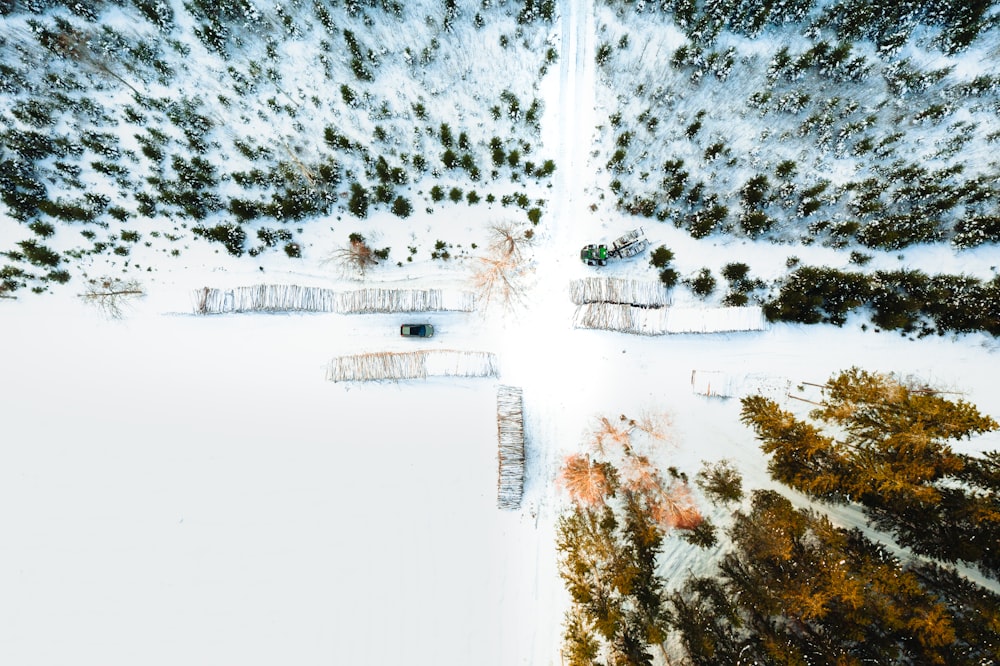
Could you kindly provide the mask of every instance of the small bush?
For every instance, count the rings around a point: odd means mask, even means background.
[[[604,65],[609,60],[612,53],[612,48],[610,44],[606,43],[602,43],[598,48],[595,59],[598,65]]]
[[[397,216],[401,218],[407,218],[412,212],[412,206],[409,200],[402,196],[397,196],[392,205],[392,212]]]
[[[38,266],[56,267],[60,261],[60,255],[47,247],[29,239],[18,243],[25,258],[31,263]]]
[[[721,302],[723,306],[730,307],[741,307],[746,306],[749,301],[748,294],[737,291],[731,291],[726,293]]]
[[[704,519],[691,529],[681,530],[680,534],[681,538],[690,543],[701,548],[708,549],[712,548],[717,544],[718,540],[715,527],[708,519]]]
[[[344,83],[340,88],[341,95],[344,103],[351,107],[357,107],[357,96],[351,88]]]
[[[435,244],[435,248],[431,253],[431,259],[437,259],[448,260],[451,256],[449,250],[448,251],[449,246],[444,240],[438,240]]]
[[[721,273],[724,278],[730,282],[739,282],[745,279],[748,275],[750,270],[748,265],[744,263],[734,263],[725,264],[721,272]]]
[[[668,267],[659,271],[659,278],[664,287],[669,289],[675,287],[681,277],[676,270]]]
[[[49,223],[39,220],[28,225],[31,230],[37,235],[43,238],[51,237],[55,232],[55,227]]]
[[[740,502],[744,495],[741,475],[729,460],[721,460],[713,465],[705,462],[696,477],[696,483],[713,503],[727,504]]]
[[[527,215],[529,220],[533,225],[537,225],[539,223],[542,213],[541,209],[537,207],[533,207],[527,211]]]
[[[761,210],[753,210],[742,214],[739,217],[740,226],[746,235],[752,238],[757,238],[767,232],[773,227],[775,220],[767,215]]]
[[[717,284],[717,280],[712,274],[710,269],[706,268],[702,268],[695,276],[687,281],[687,283],[694,294],[702,298],[708,297],[715,291]]]
[[[287,256],[291,258],[301,258],[301,248],[299,244],[294,242],[289,242],[284,246],[284,250]]]
[[[369,196],[367,190],[357,182],[351,184],[351,194],[348,206],[350,212],[359,218],[366,218],[369,205]]]
[[[210,228],[200,227],[196,227],[192,230],[195,234],[216,242],[222,243],[230,254],[234,256],[242,256],[243,252],[243,248],[246,238],[246,233],[244,229],[238,225],[234,224],[220,224]]]
[[[445,193],[442,187],[438,185],[434,185],[430,190],[430,194],[432,201],[437,202],[442,201],[445,197]]]
[[[661,245],[651,252],[650,266],[660,269],[667,267],[674,257],[674,253],[665,246]]]
[[[451,148],[453,144],[453,138],[450,126],[446,123],[442,123],[440,126],[440,130],[439,135],[441,143],[444,148]]]
[[[275,230],[265,227],[257,230],[256,234],[258,238],[266,247],[276,247],[280,242],[292,240],[292,233],[285,229],[279,229]]]

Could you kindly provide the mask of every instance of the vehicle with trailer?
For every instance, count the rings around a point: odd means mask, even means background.
[[[609,260],[615,260],[632,258],[642,253],[649,245],[649,241],[645,238],[644,229],[640,227],[625,234],[612,242],[610,248],[605,244],[588,244],[581,249],[580,258],[587,266],[606,266]]]

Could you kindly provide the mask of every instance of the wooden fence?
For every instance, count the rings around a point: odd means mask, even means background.
[[[193,292],[194,311],[200,314],[242,313],[251,312],[326,312],[349,313],[390,313],[440,311],[473,311],[475,306],[474,294],[465,291],[453,292],[436,289],[394,289],[372,288],[340,292],[325,288],[290,285],[254,285],[229,289],[212,289],[207,287]]]
[[[670,292],[658,281],[645,281],[608,277],[590,277],[572,281],[570,285],[570,295],[572,302],[578,305],[601,302],[619,304],[627,304],[645,307],[660,308],[671,304]]]
[[[498,373],[496,356],[489,352],[443,350],[422,350],[409,352],[376,352],[338,357],[331,360],[327,367],[326,377],[330,382],[423,379],[433,376],[480,377],[495,377]]]
[[[578,328],[590,328],[646,335],[655,335],[689,333],[712,333],[762,331],[766,329],[766,321],[760,307],[679,308],[674,307],[656,308],[647,308],[615,303],[586,303],[578,306],[574,315],[574,325]]]
[[[520,507],[523,493],[525,457],[524,444],[522,389],[516,387],[500,386],[497,395],[498,447],[498,487],[497,504],[500,509],[515,510]]]
[[[696,393],[710,397],[733,398],[741,398],[752,395],[761,395],[782,403],[791,388],[791,380],[787,378],[763,373],[745,373],[721,371],[692,370],[691,379],[692,390]]]

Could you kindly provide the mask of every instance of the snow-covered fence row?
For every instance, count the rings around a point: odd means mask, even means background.
[[[410,352],[376,352],[337,357],[329,362],[326,372],[328,381],[365,381],[421,379],[431,376],[491,377],[497,376],[497,361],[494,353],[486,352],[446,350],[422,350]]]
[[[570,286],[570,295],[572,302],[578,305],[602,302],[650,307],[665,307],[671,303],[669,291],[658,281],[645,281],[617,278],[607,278],[592,277],[571,281]]]
[[[499,386],[497,397],[498,443],[498,483],[497,506],[502,509],[518,509],[522,502],[525,459],[523,421],[523,406],[522,389],[515,387]]]
[[[613,303],[590,303],[578,306],[574,316],[574,325],[578,328],[590,328],[648,335],[761,331],[766,329],[766,322],[760,307],[683,308],[670,307],[662,308],[645,308]]]
[[[744,397],[752,395],[761,395],[782,402],[791,387],[791,381],[786,378],[760,373],[732,373],[721,371],[692,370],[691,378],[692,390],[696,393],[711,397]]]
[[[436,289],[394,289],[372,288],[341,292],[319,287],[305,287],[294,285],[255,285],[228,289],[216,289],[204,288],[193,292],[195,313],[204,314],[259,312],[293,312],[384,313],[438,311],[472,311],[475,305],[473,293],[464,291],[453,292]]]

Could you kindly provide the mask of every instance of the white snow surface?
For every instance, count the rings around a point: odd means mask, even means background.
[[[693,476],[702,460],[734,459],[748,488],[774,487],[752,435],[738,420],[739,401],[700,396],[692,390],[692,370],[792,382],[819,382],[849,366],[908,375],[963,396],[991,416],[1000,416],[997,341],[984,335],[919,339],[861,330],[853,319],[845,327],[776,325],[762,332],[648,337],[573,328],[569,282],[593,274],[576,259],[581,244],[619,236],[635,222],[607,210],[590,212],[597,200],[587,138],[594,125],[594,20],[592,3],[570,2],[553,28],[560,59],[544,81],[543,143],[558,157],[551,210],[539,228],[526,307],[509,312],[402,315],[274,314],[195,316],[189,303],[192,289],[282,282],[346,290],[363,285],[333,274],[316,259],[333,235],[316,231],[300,262],[273,255],[259,258],[260,267],[197,246],[144,282],[149,293],[120,321],[109,321],[76,297],[71,284],[56,294],[0,303],[3,341],[0,350],[0,663],[22,666],[74,663],[110,666],[205,664],[469,665],[558,664],[561,624],[567,598],[557,573],[553,526],[563,506],[555,481],[560,460],[581,448],[595,417],[668,411],[674,422],[673,444],[656,455]],[[474,349],[498,354],[499,379],[436,378],[400,383],[333,383],[325,380],[324,366],[331,357],[371,351]],[[528,461],[524,505],[515,513],[496,509],[496,389],[500,383],[523,388]],[[652,241],[673,247],[681,270],[744,260],[761,276],[794,252],[806,262],[831,250],[722,240],[697,242],[665,224],[649,230]],[[411,242],[411,230],[458,243],[486,245],[486,226],[506,213],[489,207],[453,215],[446,210],[431,217],[417,212],[406,226],[384,212],[364,222],[366,236],[398,249]],[[363,286],[466,289],[473,258],[378,267]],[[989,267],[996,248],[958,255],[946,247],[907,250],[908,258],[932,271]],[[672,535],[666,542],[662,570],[675,578],[711,566],[711,558]],[[434,324],[435,338],[401,340],[398,325],[416,319]],[[607,275],[649,279],[649,269],[644,259],[609,267]],[[1000,447],[996,433],[959,446],[971,451]],[[861,517],[842,511],[844,524],[863,524]],[[805,410],[809,405],[786,399],[788,409]]]

